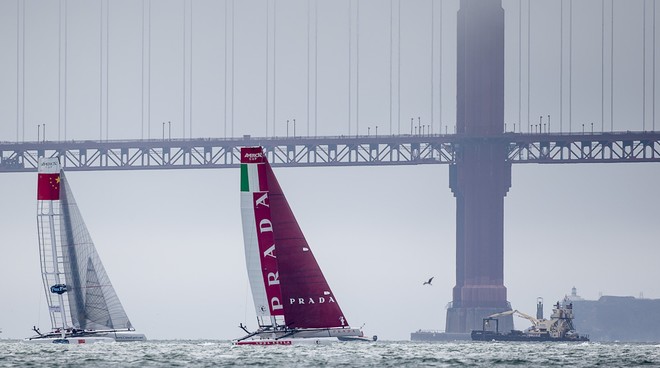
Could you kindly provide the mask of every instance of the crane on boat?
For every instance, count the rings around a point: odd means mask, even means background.
[[[491,321],[497,321],[498,317],[513,315],[529,320],[533,325],[524,331],[525,335],[536,336],[547,334],[554,338],[563,338],[567,336],[577,335],[572,322],[573,318],[573,312],[572,303],[565,299],[563,306],[559,301],[554,305],[553,312],[550,319],[536,318],[517,310],[511,310],[493,314],[483,319],[484,327],[489,326]]]
[[[533,326],[537,327],[542,324],[540,323],[544,320],[540,320],[525,313],[521,312],[517,310],[508,310],[510,311],[506,311],[490,315],[486,318],[491,319],[495,319],[499,317],[511,315],[513,315],[529,320],[533,325]]]

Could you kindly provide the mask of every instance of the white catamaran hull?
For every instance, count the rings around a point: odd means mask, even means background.
[[[103,342],[106,343],[111,343],[116,341],[112,338],[108,337],[92,336],[81,336],[79,337],[68,337],[64,338],[60,337],[36,337],[28,338],[23,340],[24,343],[35,344],[87,344]]]
[[[45,343],[82,344],[86,344],[100,342],[137,342],[146,341],[147,339],[144,334],[131,331],[94,331],[85,333],[73,335],[66,335],[64,338],[60,335],[52,333],[41,336],[35,336],[22,340],[26,343],[34,343],[38,344]]]
[[[118,331],[116,332],[105,332],[96,334],[96,336],[111,338],[118,342],[140,342],[147,341],[146,335],[141,333],[126,331]]]
[[[269,330],[257,332],[232,342],[233,345],[287,345],[310,344],[317,345],[330,343],[339,341],[345,338],[357,338],[363,335],[361,329],[345,328],[339,328],[337,329],[320,329],[271,331]]]

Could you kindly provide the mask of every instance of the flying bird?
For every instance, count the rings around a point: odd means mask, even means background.
[[[422,284],[424,285],[432,285],[432,281],[434,277],[432,277],[427,281]]]

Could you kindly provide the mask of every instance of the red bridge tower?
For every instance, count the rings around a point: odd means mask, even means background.
[[[475,329],[481,329],[482,318],[494,313],[510,309],[503,280],[503,255],[504,199],[511,184],[511,164],[506,161],[506,146],[500,141],[487,139],[491,136],[502,135],[504,128],[504,12],[500,0],[461,0],[458,16],[457,87],[457,134],[473,138],[457,147],[457,161],[450,168],[450,187],[456,199],[456,285],[453,290],[453,302],[447,312],[446,333],[465,333]],[[500,320],[500,328],[505,331],[513,328],[512,316]]]

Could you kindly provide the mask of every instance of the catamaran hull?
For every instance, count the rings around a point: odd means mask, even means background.
[[[233,345],[290,345],[309,344],[316,345],[327,344],[341,340],[345,338],[352,338],[364,336],[360,329],[342,328],[337,329],[314,329],[310,330],[282,331],[266,331],[258,332],[232,342]]]
[[[232,342],[232,345],[238,345],[245,346],[243,345],[266,346],[281,346],[304,345],[326,345],[338,342],[338,340],[334,338],[302,338],[282,339],[278,340],[272,339],[247,340],[235,342]]]
[[[128,332],[109,332],[105,333],[100,333],[96,336],[111,338],[118,342],[142,342],[147,341],[146,335],[140,333]]]
[[[27,343],[46,343],[79,344],[86,344],[100,342],[143,342],[148,340],[144,334],[130,331],[100,331],[86,334],[78,334],[75,336],[66,336],[64,337],[53,334],[48,334],[44,336],[35,336],[22,340]]]
[[[103,343],[111,343],[116,341],[112,338],[108,337],[92,336],[83,336],[79,337],[68,337],[64,338],[58,337],[44,337],[28,338],[23,340],[24,343],[35,344],[68,344],[72,345],[76,344],[89,344],[102,342]]]
[[[363,336],[344,336],[338,337],[339,342],[340,341],[347,342],[356,342],[354,341],[361,342],[373,342],[377,341],[377,336],[375,335],[371,337]]]

